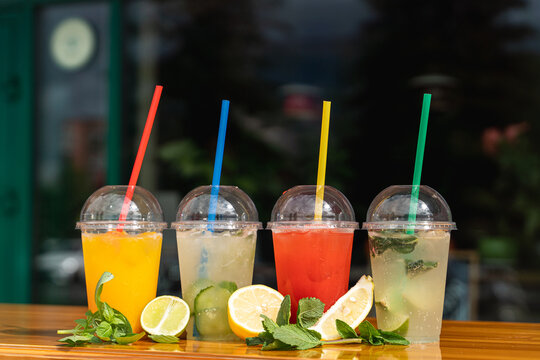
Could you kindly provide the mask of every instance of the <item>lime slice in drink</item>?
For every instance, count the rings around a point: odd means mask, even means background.
[[[198,332],[201,336],[208,337],[216,336],[217,337],[233,333],[228,326],[228,315],[227,306],[228,300],[231,294],[227,289],[217,286],[210,286],[199,293],[195,298],[194,305],[195,324]]]
[[[229,281],[223,281],[218,284],[219,288],[220,287],[228,290],[231,294],[235,292],[238,288],[237,284],[235,282]]]
[[[194,282],[188,289],[184,294],[183,298],[188,304],[193,311],[194,307],[194,301],[197,295],[203,290],[209,287],[214,285],[214,282],[210,281],[210,280],[205,278],[201,278]]]
[[[142,311],[140,320],[143,329],[148,333],[152,335],[167,335],[178,336],[182,334],[186,327],[189,320],[190,314],[189,307],[186,302],[179,298],[174,296],[165,295],[156,298],[149,302]]]
[[[383,314],[378,315],[377,319],[377,323],[381,330],[396,332],[398,334],[403,336],[407,335],[408,330],[409,326],[409,318],[408,314],[393,312],[387,308]]]

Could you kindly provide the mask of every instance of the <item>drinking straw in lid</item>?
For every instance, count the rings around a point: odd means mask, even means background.
[[[219,130],[215,159],[213,176],[212,181],[210,202],[209,203],[209,208],[208,221],[215,221],[216,216],[217,204],[222,166],[223,160],[225,140],[229,106],[230,102],[227,100],[222,100]]]
[[[417,208],[419,192],[424,153],[429,113],[431,97],[431,94],[424,94],[422,108],[420,125],[415,162],[412,187],[411,193],[411,197],[408,220],[409,223],[414,223],[416,219]],[[412,228],[407,229],[407,233],[412,234],[415,230]]]
[[[213,227],[211,223],[215,221],[216,218],[217,204],[219,192],[220,179],[222,167],[226,132],[229,107],[230,102],[227,100],[222,100],[222,104],[221,111],[219,128],[213,175],[209,205],[208,220],[210,224],[208,224],[208,230],[213,233]],[[200,258],[199,275],[200,279],[207,277],[207,272],[208,252],[203,245]],[[196,329],[194,325],[194,333],[196,333]]]
[[[322,125],[321,130],[320,145],[318,169],[316,192],[314,220],[318,221],[322,220],[322,212],[324,195],[325,177],[327,158],[328,139],[331,101],[324,101],[323,106]]]
[[[159,102],[163,87],[164,86],[156,85],[153,97],[143,133],[129,182],[128,188],[124,200],[119,219],[121,222],[126,220],[127,215],[141,168],[145,152],[149,139]],[[122,224],[117,228],[120,232],[122,229]]]

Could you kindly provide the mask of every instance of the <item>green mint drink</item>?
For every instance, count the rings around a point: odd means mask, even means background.
[[[368,231],[371,267],[374,283],[376,313],[378,327],[384,330],[396,332],[405,337],[412,343],[429,343],[439,341],[441,328],[450,237],[450,231],[455,229],[455,224],[452,220],[450,210],[445,200],[434,190],[426,186],[420,186],[415,222],[408,221],[412,186],[391,186],[380,193],[373,201],[368,211],[367,220],[362,227]]]

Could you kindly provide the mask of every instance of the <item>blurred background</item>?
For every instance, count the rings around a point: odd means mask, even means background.
[[[445,318],[540,322],[540,311],[540,81],[540,0],[411,0],[333,0],[136,1],[0,0],[0,179],[0,302],[86,304],[80,234],[74,227],[86,197],[105,184],[127,184],[155,84],[165,87],[138,184],[155,193],[169,222],[174,220],[178,203],[193,187],[210,183],[218,129],[220,101],[224,98],[232,100],[221,183],[239,186],[252,197],[265,224],[275,202],[283,191],[297,184],[315,184],[322,100],[332,100],[332,107],[326,183],[341,190],[351,202],[361,223],[372,199],[388,185],[411,183],[423,92],[433,93],[422,182],[438,190],[449,203],[459,230],[453,233],[445,305]],[[158,294],[178,294],[181,288],[174,231],[165,231]],[[259,232],[254,281],[276,287],[271,234]],[[369,271],[365,231],[356,232],[350,283]]]

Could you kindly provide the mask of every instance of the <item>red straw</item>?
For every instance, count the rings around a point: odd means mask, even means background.
[[[154,121],[163,87],[164,86],[156,85],[151,105],[141,140],[136,158],[129,182],[129,184],[121,211],[119,221],[125,221],[133,195],[140,171]],[[122,231],[122,226],[119,226],[118,230]]]

